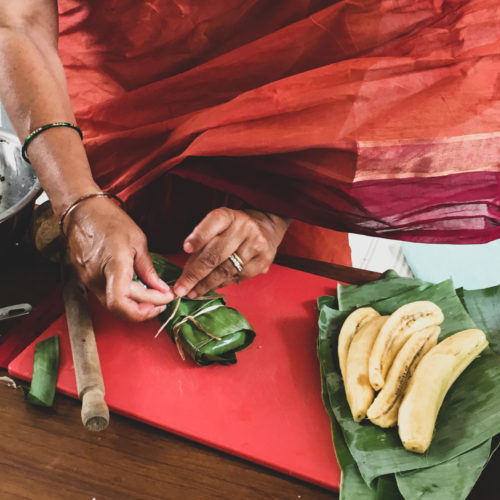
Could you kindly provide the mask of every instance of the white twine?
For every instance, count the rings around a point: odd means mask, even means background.
[[[224,306],[224,304],[218,303],[200,310],[196,314],[185,316],[173,325],[173,332],[174,340],[178,349],[178,351],[182,359],[185,360],[184,353],[179,338],[179,331],[182,325],[187,322],[190,321],[199,329],[208,336],[217,340],[220,341],[221,337],[215,335],[205,329],[196,319],[198,317],[208,312],[210,312]],[[179,308],[182,297],[178,297],[172,313],[164,323],[160,327],[155,336],[156,339],[160,334],[174,318]],[[206,301],[224,297],[218,294],[217,295],[205,296],[190,300],[201,300]]]

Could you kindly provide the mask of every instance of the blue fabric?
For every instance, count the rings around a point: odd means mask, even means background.
[[[468,245],[463,245],[403,243],[402,248],[407,261],[415,276],[421,279],[435,283],[442,281],[451,277],[456,287],[463,287],[467,289],[480,289],[500,284],[500,239],[486,244]]]

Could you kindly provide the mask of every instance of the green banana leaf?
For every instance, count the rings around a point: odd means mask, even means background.
[[[490,457],[491,439],[463,454],[436,466],[412,471],[397,473],[396,477],[397,485],[404,498],[408,500],[415,500],[424,498],[428,500],[441,500],[445,497],[443,492],[449,491],[449,498],[456,500],[462,500],[466,498],[479,477],[485,465]]]
[[[368,297],[373,296],[378,301],[393,297],[403,292],[409,291],[414,288],[428,288],[431,284],[415,278],[400,277],[395,271],[389,270],[384,273],[379,280],[360,285],[349,285],[347,286],[339,285],[337,291],[338,299],[342,310],[353,310],[363,306],[366,302]],[[383,280],[384,286],[379,286]]]
[[[329,404],[328,395],[325,389],[323,391],[323,400],[326,408],[331,420],[331,424],[334,448],[337,459],[342,471],[341,479],[340,500],[347,500],[357,498],[368,500],[376,500],[376,491],[368,486],[364,481],[344,439],[339,425],[336,420]],[[323,382],[322,387],[326,388]]]
[[[400,500],[405,498],[401,494],[397,484],[396,479],[394,475],[389,475],[378,478],[377,483],[377,487],[376,500]]]
[[[376,500],[376,490],[368,486],[364,481],[359,472],[357,465],[348,448],[339,425],[333,413],[329,398],[326,382],[323,375],[331,366],[334,362],[334,358],[326,355],[322,361],[329,368],[321,370],[322,399],[331,421],[331,426],[334,448],[337,460],[341,468],[342,473],[341,477],[340,500],[358,499],[369,500]],[[318,298],[318,304],[324,303],[333,307],[337,305],[335,297],[325,296]],[[319,350],[326,346],[318,346]]]
[[[390,479],[389,488],[394,485],[393,479],[395,473],[397,486],[405,498],[432,498],[425,486],[435,484],[443,499],[461,499],[473,486],[486,461],[492,437],[500,432],[500,393],[496,389],[500,381],[500,359],[490,348],[469,366],[449,391],[437,420],[435,437],[428,451],[422,455],[413,454],[403,448],[395,429],[381,429],[369,423],[357,423],[352,420],[338,366],[337,351],[337,339],[340,328],[347,315],[355,308],[370,305],[382,314],[390,314],[401,305],[416,300],[431,300],[441,307],[445,315],[440,339],[467,328],[474,328],[476,324],[463,306],[461,300],[472,309],[471,303],[479,311],[473,318],[490,317],[484,311],[498,303],[498,290],[483,293],[491,300],[483,302],[481,294],[462,291],[458,296],[450,280],[436,285],[409,278],[399,278],[395,272],[387,272],[378,281],[358,286],[339,286],[338,301],[330,297],[318,298],[319,322],[318,354],[324,386],[325,405],[333,415],[364,482],[381,492],[381,478]],[[500,333],[487,326],[491,323],[499,326],[499,322],[492,323],[483,320],[476,322],[492,340],[500,341]],[[459,475],[453,464],[475,464],[470,472],[450,480],[450,469]],[[419,482],[421,489],[413,487]]]
[[[56,386],[58,375],[60,350],[59,343],[59,336],[55,335],[37,343],[35,349],[34,358],[33,373],[30,388],[25,394],[25,400],[29,403],[34,405],[50,407],[53,403],[56,391]]]
[[[480,290],[464,290],[463,288],[457,289],[457,293],[469,313],[479,328],[483,330],[487,336],[490,343],[490,347],[498,354],[500,354],[500,286],[496,286]]]
[[[355,460],[352,456],[346,443],[339,425],[332,410],[327,389],[327,385],[322,375],[322,397],[326,409],[330,417],[333,441],[336,456],[342,472],[341,476],[340,495],[340,500],[360,499],[367,500],[398,500],[402,498],[399,492],[394,475],[382,477],[377,480],[376,488],[372,488],[365,483],[360,473]],[[328,304],[331,306],[336,305],[336,299],[333,297],[325,296],[318,299],[318,303]],[[324,361],[325,364],[334,363],[334,358],[329,356]],[[323,374],[325,370],[321,369],[321,373]]]
[[[202,300],[185,298],[174,300],[158,318],[162,324],[169,320],[165,330],[177,345],[181,355],[186,354],[201,366],[217,363],[225,365],[237,363],[236,353],[250,345],[255,337],[255,332],[243,315],[233,308],[227,307],[222,297],[216,294],[206,294]],[[159,276],[169,285],[173,285],[182,273],[182,269],[158,254],[151,254],[154,266]]]

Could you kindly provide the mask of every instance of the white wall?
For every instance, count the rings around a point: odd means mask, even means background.
[[[371,270],[377,272],[383,272],[389,269],[393,269],[401,276],[413,277],[412,271],[408,265],[402,250],[402,246],[400,241],[378,238],[355,234],[349,234],[349,242],[351,250],[351,258],[353,267]]]

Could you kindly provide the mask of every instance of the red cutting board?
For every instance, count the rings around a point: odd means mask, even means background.
[[[332,443],[329,418],[322,404],[319,366],[316,353],[317,327],[316,297],[335,292],[335,281],[273,264],[268,273],[221,290],[226,296],[227,304],[238,309],[254,327],[257,336],[252,345],[238,354],[238,361],[236,365],[199,367],[189,360],[182,361],[175,346],[167,335],[154,338],[160,323],[154,320],[140,324],[127,323],[114,318],[92,296],[89,300],[106,389],[106,400],[111,410],[138,420],[324,487],[339,491],[340,470],[336,460]],[[56,334],[60,334],[61,354],[58,390],[76,398],[76,386],[65,317],[61,316],[36,341]],[[14,377],[31,380],[34,349],[34,342],[9,364],[9,371]]]

